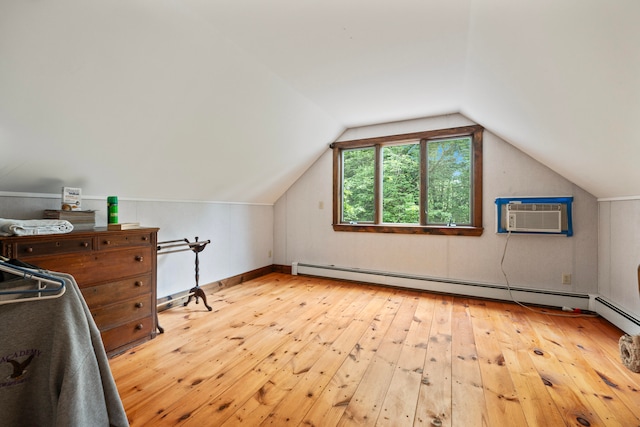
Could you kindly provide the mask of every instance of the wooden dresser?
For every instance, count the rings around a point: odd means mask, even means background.
[[[100,331],[106,351],[111,356],[122,352],[140,343],[155,337],[157,325],[156,288],[157,228],[141,228],[119,231],[108,231],[104,228],[97,228],[91,231],[74,231],[70,233],[53,235],[0,237],[1,253],[5,257],[18,259],[50,271],[72,274],[78,284]]]

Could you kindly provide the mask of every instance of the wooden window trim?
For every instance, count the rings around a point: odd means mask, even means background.
[[[423,234],[461,236],[480,236],[483,232],[482,220],[483,190],[483,168],[482,155],[483,135],[484,127],[476,125],[380,137],[336,142],[330,145],[333,150],[333,227],[334,231],[415,234]],[[379,169],[380,161],[380,146],[405,140],[420,140],[423,157],[425,153],[427,140],[452,137],[471,136],[473,153],[472,164],[473,186],[471,200],[473,210],[471,225],[461,226],[443,226],[392,224],[381,224],[381,211],[380,206],[383,201],[379,200],[380,173]],[[375,183],[376,223],[350,224],[340,222],[342,207],[342,169],[341,154],[343,149],[376,147],[376,179]],[[426,198],[425,162],[422,162],[421,171],[421,194]],[[424,217],[425,213],[421,211],[421,223],[425,224]]]

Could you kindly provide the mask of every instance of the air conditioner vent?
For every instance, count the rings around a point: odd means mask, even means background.
[[[507,222],[506,229],[509,231],[533,232],[544,233],[559,233],[562,231],[561,224],[562,212],[560,204],[517,203],[510,203],[506,205],[507,211]]]
[[[550,204],[528,203],[509,203],[506,208],[511,211],[561,211],[561,204]]]

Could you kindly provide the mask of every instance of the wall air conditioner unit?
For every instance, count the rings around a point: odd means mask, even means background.
[[[506,228],[508,231],[523,232],[548,233],[560,233],[562,230],[562,217],[561,204],[557,203],[546,204],[544,203],[516,203],[507,203],[507,221]]]

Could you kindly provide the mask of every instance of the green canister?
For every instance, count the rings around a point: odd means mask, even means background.
[[[108,224],[118,224],[118,196],[110,196],[107,198],[108,216],[107,220]]]

